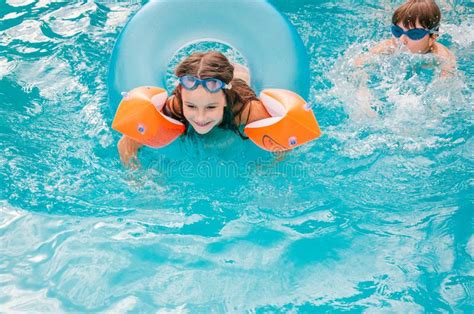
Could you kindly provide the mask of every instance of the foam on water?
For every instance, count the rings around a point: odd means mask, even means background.
[[[348,115],[348,119],[342,129],[338,125],[334,137],[346,143],[346,153],[354,158],[373,153],[380,149],[400,149],[415,152],[451,145],[451,134],[462,131],[471,121],[459,124],[459,119],[463,120],[471,110],[467,96],[468,87],[459,73],[454,73],[454,77],[441,79],[438,61],[431,55],[413,55],[402,51],[389,56],[374,56],[370,64],[361,69],[354,66],[354,59],[364,52],[364,45],[356,45],[349,49],[350,53],[345,54],[338,59],[335,66],[327,74],[333,86],[328,94],[337,99],[344,111]],[[458,144],[466,139],[461,138],[453,144]],[[349,137],[354,140],[348,142]]]
[[[0,116],[0,237],[0,308],[5,311],[204,312],[294,312],[379,310],[393,312],[472,312],[472,261],[474,254],[472,230],[472,105],[473,101],[472,14],[467,3],[442,3],[443,21],[440,40],[457,56],[458,68],[453,78],[439,78],[439,61],[429,55],[415,56],[400,50],[395,55],[374,57],[364,68],[355,68],[352,61],[376,42],[389,36],[390,14],[398,4],[385,1],[273,1],[292,22],[303,39],[311,59],[311,92],[309,100],[324,133],[323,137],[283,156],[272,156],[227,131],[215,130],[205,138],[193,134],[161,150],[145,148],[140,153],[141,168],[135,171],[122,168],[115,148],[119,136],[109,128],[112,118],[108,112],[106,86],[107,65],[115,40],[127,19],[141,7],[140,3],[8,1],[0,9]],[[244,55],[215,43],[197,43],[177,52],[175,63],[185,54],[205,47],[222,49],[233,60],[244,61]]]

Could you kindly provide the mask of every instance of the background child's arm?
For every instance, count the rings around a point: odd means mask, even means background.
[[[355,101],[358,105],[361,110],[360,113],[368,117],[373,118],[377,116],[377,112],[372,105],[372,97],[367,85],[368,75],[362,67],[366,64],[370,62],[375,55],[380,54],[392,54],[394,51],[396,43],[393,39],[389,39],[379,42],[374,46],[366,53],[359,55],[354,61],[354,66],[359,69],[352,73],[352,78],[356,84],[359,86],[355,95]]]
[[[450,52],[448,48],[441,44],[437,43],[436,44],[433,50],[433,54],[437,56],[440,59],[441,63],[441,77],[451,77],[454,75],[456,68],[456,59],[454,55]]]
[[[354,60],[354,64],[356,67],[360,67],[367,63],[371,58],[373,54],[390,54],[394,52],[395,44],[392,38],[387,40],[385,40],[378,43],[367,52],[359,56]]]

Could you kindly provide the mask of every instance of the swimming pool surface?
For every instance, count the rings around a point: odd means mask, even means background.
[[[311,67],[310,100],[324,134],[320,139],[287,154],[282,161],[227,132],[217,131],[203,138],[193,135],[161,150],[145,149],[140,153],[141,167],[138,171],[125,170],[120,164],[116,148],[118,134],[110,129],[111,115],[107,108],[107,65],[115,40],[128,19],[142,6],[142,2],[10,0],[0,3],[0,312],[67,312],[71,311],[220,313],[225,312],[473,312],[474,241],[473,232],[473,77],[474,7],[469,1],[438,1],[443,13],[440,41],[457,56],[458,70],[451,79],[440,79],[437,60],[429,56],[414,56],[401,51],[392,56],[379,56],[361,70],[353,69],[352,60],[376,41],[389,37],[390,14],[402,1],[338,1],[280,0],[272,2],[294,24],[307,49]]]

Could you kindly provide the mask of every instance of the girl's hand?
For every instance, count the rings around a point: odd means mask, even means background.
[[[118,150],[121,160],[124,165],[133,169],[139,168],[140,164],[137,157],[138,149],[143,145],[124,135],[119,141],[117,147],[118,145]]]

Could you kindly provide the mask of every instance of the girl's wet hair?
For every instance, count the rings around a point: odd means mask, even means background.
[[[435,1],[431,0],[410,0],[405,3],[396,9],[392,17],[392,23],[396,25],[402,21],[403,26],[407,28],[416,28],[417,21],[423,28],[438,31],[441,18],[441,13],[439,8]]]
[[[242,119],[241,115],[244,109],[250,102],[258,99],[254,91],[241,79],[234,79],[234,67],[222,53],[215,51],[210,51],[206,52],[195,52],[181,62],[175,69],[175,76],[180,77],[186,75],[190,75],[195,76],[201,79],[210,78],[216,78],[233,86],[229,89],[222,89],[225,95],[227,105],[224,109],[224,113],[223,120],[219,127],[225,129],[229,129],[240,135],[242,138],[247,139],[242,133],[238,125],[235,121],[236,116]],[[189,125],[188,121],[184,118],[181,91],[181,86],[178,85],[173,92],[174,97],[173,101],[177,102],[180,112],[171,112],[172,117],[179,120],[186,125],[186,131]],[[175,108],[171,103],[169,108]]]

